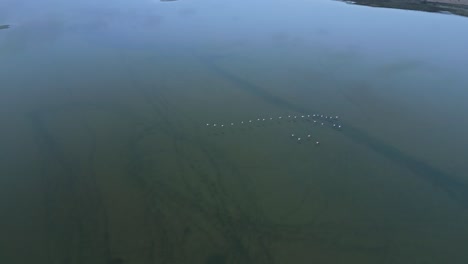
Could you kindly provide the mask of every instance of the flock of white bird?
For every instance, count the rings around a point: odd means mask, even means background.
[[[222,128],[226,127],[248,125],[254,123],[261,122],[277,120],[296,120],[300,119],[311,122],[314,124],[318,124],[322,126],[331,124],[331,127],[341,131],[342,125],[338,123],[340,117],[335,115],[335,116],[319,114],[308,114],[306,115],[291,115],[274,117],[250,119],[245,121],[225,123],[206,123],[206,127],[215,127]],[[295,135],[296,134],[291,134],[291,138],[295,138],[299,142],[303,141],[304,139]],[[305,138],[307,140],[311,140],[312,135],[308,134]],[[320,144],[319,140],[314,142],[316,145]]]

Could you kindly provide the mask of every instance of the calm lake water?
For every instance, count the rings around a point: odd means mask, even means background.
[[[393,264],[468,263],[468,103],[468,19],[457,16],[355,6],[333,1],[228,1],[208,0],[165,2],[144,0],[126,1],[37,1],[3,0],[0,4],[0,24],[12,25],[0,33],[0,263],[95,264],[186,264],[378,263]],[[338,120],[317,117],[313,115],[339,116]]]

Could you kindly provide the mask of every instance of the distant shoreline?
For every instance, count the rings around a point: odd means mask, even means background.
[[[462,16],[468,17],[468,5],[466,4],[468,0],[414,0],[388,0],[384,1],[376,0],[338,0],[344,2],[351,4],[363,5],[375,7],[390,8],[423,11],[427,12],[442,13],[449,13]]]
[[[452,5],[463,6],[468,6],[468,0],[423,0],[423,2],[435,3],[444,4]]]
[[[0,25],[0,30],[5,29],[11,28],[10,27],[10,25]]]

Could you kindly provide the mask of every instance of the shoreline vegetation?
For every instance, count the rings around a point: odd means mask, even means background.
[[[468,17],[468,5],[461,2],[458,4],[449,3],[444,1],[438,1],[434,0],[430,1],[426,0],[389,0],[385,1],[373,0],[355,0],[351,1],[345,0],[338,0],[350,4],[362,5],[374,7],[402,9],[428,12],[437,13],[448,13]]]

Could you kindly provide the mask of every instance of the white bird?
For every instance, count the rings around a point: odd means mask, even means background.
[[[218,126],[215,124],[213,124],[213,126]]]
[[[317,145],[321,142],[318,141],[317,140],[315,144]]]
[[[234,123],[231,123],[231,125],[234,125]]]

